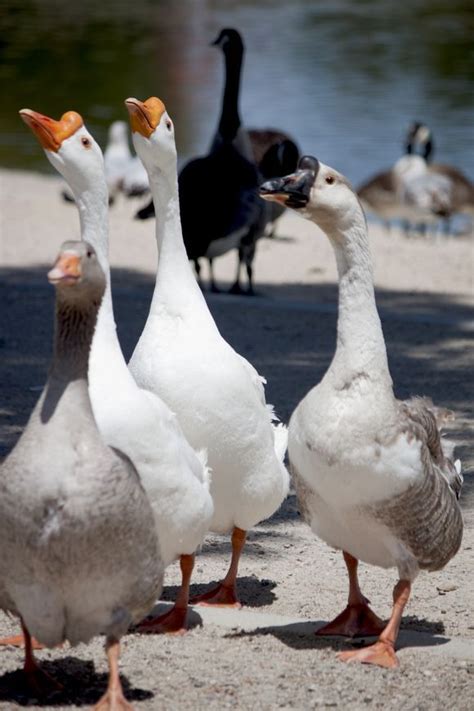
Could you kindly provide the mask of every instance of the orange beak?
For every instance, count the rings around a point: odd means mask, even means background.
[[[43,148],[55,152],[59,150],[63,141],[73,135],[79,128],[83,126],[83,119],[76,111],[69,111],[64,114],[59,121],[53,119],[30,109],[22,109],[19,113],[24,122],[29,126],[38,139]]]
[[[146,138],[150,137],[160,122],[162,115],[166,111],[165,106],[159,98],[155,97],[150,97],[144,103],[135,98],[129,98],[125,100],[125,104],[130,116],[130,121],[132,132],[137,132]]]
[[[48,279],[51,284],[72,284],[78,281],[82,275],[81,268],[81,260],[79,255],[70,252],[66,252],[59,255],[53,268],[48,273]]]

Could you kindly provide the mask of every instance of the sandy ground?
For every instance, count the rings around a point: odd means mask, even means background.
[[[192,615],[193,628],[184,638],[126,636],[121,663],[126,694],[138,709],[315,708],[456,709],[473,709],[474,700],[474,505],[472,427],[473,378],[472,320],[473,238],[407,239],[396,232],[387,234],[377,227],[371,230],[377,293],[397,395],[424,394],[457,412],[452,431],[467,475],[463,495],[466,528],[461,551],[443,572],[418,577],[404,622],[398,671],[341,664],[335,657],[335,650],[349,647],[349,641],[317,639],[313,633],[319,621],[330,619],[344,607],[347,587],[341,556],[318,541],[300,520],[294,495],[290,495],[279,513],[251,531],[240,569],[239,587],[245,609],[217,615],[196,608]],[[209,305],[224,336],[268,378],[267,400],[274,403],[282,420],[286,422],[298,401],[323,374],[334,351],[336,318],[336,270],[328,242],[313,226],[289,214],[280,221],[276,238],[261,240],[255,267],[258,298],[211,295]],[[79,235],[75,208],[58,200],[59,180],[27,173],[0,171],[0,355],[0,456],[4,456],[14,444],[42,387],[50,354],[53,299],[44,275],[62,241]],[[121,200],[111,211],[111,249],[116,316],[124,352],[129,356],[143,326],[152,292],[156,253],[152,222],[136,223],[130,218],[141,202]],[[99,638],[89,645],[37,653],[47,670],[65,685],[65,692],[40,704],[45,708],[75,708],[93,703],[104,689],[107,668]],[[39,704],[27,695],[20,670],[23,657],[18,649],[0,648],[0,708]],[[209,581],[220,578],[229,559],[229,540],[211,535],[197,560],[193,591],[200,592]],[[361,565],[361,584],[379,615],[388,616],[395,573]],[[235,254],[219,259],[216,272],[224,287],[234,280]],[[163,598],[173,599],[179,579],[176,565],[169,568]],[[0,635],[16,629],[16,623],[0,615]]]

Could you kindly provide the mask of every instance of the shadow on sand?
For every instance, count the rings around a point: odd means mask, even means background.
[[[96,674],[93,661],[85,661],[76,657],[70,656],[52,661],[41,661],[41,668],[62,685],[63,689],[39,698],[33,696],[33,692],[29,692],[24,673],[22,669],[17,670],[3,674],[0,678],[0,702],[11,702],[23,706],[34,705],[51,707],[58,706],[89,706],[95,704],[105,692],[107,685],[107,673]],[[128,701],[138,701],[153,698],[153,693],[147,690],[132,687],[126,676],[121,675],[121,680],[125,696]]]

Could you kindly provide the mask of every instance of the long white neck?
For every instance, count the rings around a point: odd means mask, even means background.
[[[388,367],[385,343],[375,300],[372,265],[364,216],[360,208],[351,224],[345,229],[328,230],[328,235],[335,251],[339,278],[339,302],[336,352],[328,372],[342,388],[346,383],[359,376],[368,377],[372,381],[383,382],[391,387],[391,380]]]
[[[193,273],[186,251],[182,234],[176,168],[168,174],[157,168],[149,169],[147,166],[156,215],[156,237],[159,256],[156,283],[149,315],[161,314],[164,308],[169,314],[198,318],[201,323],[210,322],[214,323],[205,300]]]
[[[93,186],[87,185],[80,188],[71,185],[75,198],[80,218],[81,237],[92,245],[96,251],[99,262],[106,276],[106,288],[99,312],[97,330],[104,329],[115,333],[116,329],[114,320],[108,252],[109,248],[108,231],[108,191],[104,173],[96,173]]]

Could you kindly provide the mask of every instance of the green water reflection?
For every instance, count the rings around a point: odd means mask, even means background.
[[[394,2],[390,0],[292,0],[263,0],[252,2],[228,2],[213,0],[143,0],[63,3],[52,0],[0,0],[0,77],[3,99],[0,105],[0,165],[20,168],[49,169],[38,145],[16,114],[25,105],[56,117],[71,107],[83,114],[91,131],[103,145],[108,124],[116,118],[126,118],[122,100],[127,96],[157,94],[164,98],[176,122],[180,153],[185,156],[205,150],[216,124],[222,77],[221,57],[208,44],[221,26],[236,26],[243,32],[247,46],[242,101],[244,119],[255,125],[274,124],[291,131],[306,150],[320,154],[356,179],[397,157],[406,123],[416,117],[432,124],[443,157],[473,173],[474,165],[473,141],[474,15],[472,0]]]

